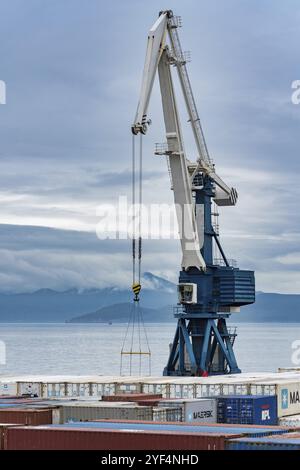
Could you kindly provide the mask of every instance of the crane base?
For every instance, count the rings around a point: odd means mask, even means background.
[[[220,315],[216,318],[206,315],[198,315],[192,318],[185,319],[184,314],[179,317],[175,337],[170,349],[170,354],[168,363],[163,372],[164,376],[204,376],[227,374],[236,374],[241,372],[237,364],[233,349],[233,345],[236,335],[236,329],[232,330],[227,328],[226,322],[226,318]]]

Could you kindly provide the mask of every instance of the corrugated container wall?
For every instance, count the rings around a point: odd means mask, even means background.
[[[285,439],[269,438],[264,437],[260,438],[241,438],[230,440],[232,439],[227,440],[225,446],[226,450],[236,450],[257,451],[264,450],[268,451],[285,450],[300,450],[300,439],[295,439],[289,438]]]
[[[217,406],[218,420],[219,423],[260,425],[277,425],[278,421],[277,414],[277,396],[227,396],[225,397],[219,397]]]
[[[10,427],[18,426],[18,424],[8,423],[0,423],[0,450],[4,450],[4,446],[6,431],[7,428]]]
[[[298,428],[300,429],[300,415],[295,415],[291,416],[283,417],[279,418],[278,423],[279,425],[284,426]]]
[[[17,395],[17,383],[15,382],[0,382],[0,395],[13,395],[11,396]]]
[[[239,435],[186,433],[156,432],[139,431],[134,433],[127,431],[96,429],[81,429],[46,427],[18,427],[6,429],[4,446],[6,450],[186,450],[225,450],[225,440],[228,438],[239,437]]]
[[[122,393],[124,394],[113,395],[107,396],[103,396],[102,400],[104,401],[115,402],[119,402],[117,401],[123,402],[125,401],[132,402],[130,401],[137,402],[141,400],[151,400],[153,399],[158,400],[162,398],[162,394],[148,394],[138,393],[140,394],[132,393],[128,394]]]
[[[163,407],[164,408],[158,407],[153,407],[152,410],[152,419],[153,421],[164,422],[179,422],[183,421],[183,412],[182,407],[169,407],[171,408]]]
[[[100,419],[113,419],[136,420],[148,420],[152,421],[153,417],[153,412],[151,407],[128,406],[129,407],[122,406],[120,407],[116,402],[115,406],[111,406],[91,405],[62,406],[60,410],[60,423],[63,423],[71,421],[90,421]]]
[[[287,380],[285,379],[283,380],[259,382],[251,384],[250,389],[251,395],[277,395],[278,405],[278,417],[288,416],[298,414],[300,414],[300,381],[296,382],[292,380]],[[279,376],[282,374],[278,374]]]
[[[170,406],[178,407],[178,404],[182,406],[183,413],[183,417],[182,421],[189,422],[194,422],[199,423],[203,422],[212,423],[217,423],[217,402],[214,398],[212,399],[192,399],[190,400],[186,399],[164,400],[159,403],[159,407]]]
[[[0,423],[12,423],[26,425],[32,425],[51,424],[53,423],[52,412],[52,408],[38,409],[22,409],[18,407],[14,408],[0,408]]]

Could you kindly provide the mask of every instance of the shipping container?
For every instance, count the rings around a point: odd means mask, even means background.
[[[278,368],[278,372],[281,373],[285,373],[287,372],[292,373],[290,372],[296,373],[300,373],[300,367],[280,367],[282,368]]]
[[[158,394],[134,393],[124,393],[117,395],[103,396],[103,401],[118,402],[118,401],[122,402],[126,401],[131,402],[137,402],[141,400],[156,400],[156,401],[162,398],[162,394]]]
[[[2,377],[0,381],[0,394],[12,394],[35,393],[42,398],[63,397],[99,397],[122,394],[137,394],[141,393],[162,394],[164,398],[199,398],[223,395],[279,395],[276,384],[288,382],[300,385],[300,371],[290,370],[285,372],[269,373],[252,373],[230,374],[222,376],[202,377],[143,377],[101,376],[28,376]],[[291,413],[300,413],[300,412],[292,408]],[[281,416],[287,415],[286,410]],[[9,392],[8,389],[10,383],[11,388]]]
[[[0,450],[4,450],[4,444],[6,429],[9,427],[15,427],[19,425],[16,423],[0,423]]]
[[[159,430],[169,432],[184,432],[208,434],[208,433],[223,434],[237,434],[245,436],[257,437],[288,433],[290,428],[274,426],[259,426],[208,424],[184,423],[150,422],[128,421],[124,420],[120,421],[114,420],[116,421],[100,420],[102,421],[78,422],[74,422],[60,425],[61,427],[72,428],[78,428],[119,429],[135,431],[141,430],[154,431]]]
[[[182,422],[183,420],[183,412],[182,407],[153,407],[152,410],[152,421],[163,422]]]
[[[265,437],[259,438],[245,438],[231,439],[227,440],[225,446],[226,450],[241,450],[252,451],[265,450],[269,451],[284,450],[300,450],[300,439],[286,438],[279,439],[273,437],[269,438]]]
[[[298,414],[300,414],[300,381],[296,382],[292,380],[288,380],[284,379],[282,380],[278,379],[275,381],[268,382],[268,381],[251,384],[251,395],[255,394],[266,395],[273,395],[273,394],[277,396],[278,410],[278,417],[288,416]],[[282,374],[277,374],[280,376]]]
[[[290,432],[278,435],[271,436],[277,439],[278,438],[286,439],[295,438],[300,439],[300,434],[299,430],[295,430]]]
[[[277,414],[277,396],[257,396],[249,395],[247,396],[228,396],[218,397],[217,402],[217,420],[219,423],[260,425],[277,425],[278,421]]]
[[[166,406],[170,407],[171,406],[178,407],[179,404],[182,408],[183,417],[182,421],[189,422],[200,422],[217,423],[217,403],[216,399],[206,398],[208,399],[182,399],[164,400],[160,401],[159,406],[162,407]]]
[[[0,423],[13,423],[25,425],[32,425],[51,424],[53,421],[51,408],[40,409],[36,409],[24,408],[14,407],[16,408],[0,408]]]
[[[15,382],[2,382],[1,380],[0,385],[0,395],[13,395],[11,396],[17,395],[17,383]]]
[[[105,405],[100,403],[98,404],[79,404],[67,406],[61,406],[60,411],[60,422],[63,423],[71,421],[90,421],[100,419],[119,419],[148,420],[152,421],[153,415],[152,407],[141,407],[134,404],[130,404],[124,405],[109,403],[109,406],[102,406]]]
[[[105,429],[100,429],[76,428],[37,426],[39,427],[13,427],[6,429],[4,440],[4,446],[6,450],[121,450],[225,450],[225,439],[241,437],[239,434],[208,434],[176,432],[165,432],[159,431],[151,432],[142,430],[128,431]]]
[[[300,414],[298,415],[296,415],[284,417],[279,418],[278,423],[279,425],[283,426],[287,426],[293,428],[299,428],[300,430]]]
[[[149,399],[145,400],[139,400],[135,402],[140,406],[159,406],[159,403],[162,401],[159,399]]]

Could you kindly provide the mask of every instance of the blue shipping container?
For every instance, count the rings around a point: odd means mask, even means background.
[[[258,437],[263,436],[268,436],[272,434],[282,434],[287,433],[289,429],[275,428],[268,427],[258,428],[254,426],[252,428],[240,426],[231,427],[225,426],[217,426],[209,425],[211,426],[201,425],[163,424],[159,422],[153,423],[131,423],[102,421],[100,422],[72,422],[60,425],[60,427],[82,427],[93,428],[93,427],[106,429],[129,430],[165,431],[178,432],[178,431],[185,432],[228,434],[242,434],[246,436]]]
[[[277,425],[278,421],[277,412],[277,396],[247,395],[232,396],[226,396],[218,397],[217,410],[217,419],[218,423],[235,424],[266,425]]]
[[[225,448],[227,450],[244,450],[248,451],[255,450],[253,451],[264,450],[300,450],[300,439],[294,438],[286,438],[284,439],[268,437],[262,437],[258,438],[239,438],[226,441]]]

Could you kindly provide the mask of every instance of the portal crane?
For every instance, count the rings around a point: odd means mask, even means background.
[[[178,289],[179,302],[174,314],[178,321],[174,339],[171,345],[169,359],[164,371],[164,375],[185,375],[202,376],[240,372],[233,349],[236,332],[232,332],[227,326],[226,321],[232,312],[238,311],[240,307],[255,302],[255,287],[254,272],[239,269],[231,265],[226,257],[212,222],[212,204],[219,206],[235,206],[238,196],[236,189],[229,187],[217,174],[208,151],[186,67],[187,59],[181,48],[178,32],[181,22],[180,17],[175,16],[171,10],[159,12],[159,17],[149,32],[139,101],[132,129],[133,135],[146,134],[150,123],[147,113],[155,76],[158,71],[167,143],[157,147],[155,154],[167,156],[169,165],[182,250],[182,258]],[[194,162],[187,158],[185,150],[171,71],[171,66],[176,67],[197,149],[197,157]],[[220,253],[222,262],[217,264],[213,255],[214,243]]]

